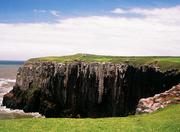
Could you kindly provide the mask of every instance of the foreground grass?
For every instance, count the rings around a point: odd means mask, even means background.
[[[128,57],[120,56],[103,56],[99,55],[81,54],[76,54],[74,55],[65,56],[55,57],[46,57],[30,59],[29,61],[52,61],[66,63],[76,61],[94,62],[104,62],[121,63],[128,63],[135,66],[138,66],[146,64],[154,64],[158,66],[163,70],[172,69],[172,68],[176,69],[180,69],[180,57],[160,57],[156,56],[142,57],[132,56]]]
[[[132,116],[127,117],[111,118],[106,118],[92,119],[88,118],[84,119],[69,119],[65,118],[49,119],[42,119],[44,118],[38,119],[33,118],[27,119],[20,119],[4,120],[0,120],[0,131],[7,132],[5,131],[10,131],[17,132],[15,131],[34,132],[34,131],[41,132],[47,131],[58,132],[72,132],[76,131],[79,132],[87,132],[85,131],[94,132],[103,131],[112,132],[116,131],[135,132],[142,132],[140,131],[149,132],[179,132],[180,130],[180,105],[172,105],[165,109],[157,111],[157,112],[150,114],[146,115]]]

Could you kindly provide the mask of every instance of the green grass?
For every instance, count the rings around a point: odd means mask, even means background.
[[[123,56],[103,56],[99,55],[83,54],[76,54],[74,55],[65,56],[55,57],[48,57],[34,58],[29,60],[30,62],[35,61],[51,61],[56,62],[67,63],[75,61],[83,61],[88,63],[91,62],[104,62],[121,63],[127,63],[135,66],[139,66],[147,64],[153,64],[159,66],[161,70],[174,69],[180,69],[180,57],[168,57],[148,56],[131,56],[127,57]]]
[[[0,120],[0,131],[5,132],[9,132],[10,131],[14,132],[18,131],[31,132],[37,131],[35,132],[43,132],[47,131],[58,132],[95,132],[103,131],[108,132],[158,132],[179,132],[180,130],[180,104],[178,105],[172,105],[164,109],[158,111],[154,113],[144,115],[132,116],[125,117],[111,118],[106,118],[92,119],[88,118],[82,119],[77,119],[59,118],[43,119],[45,118],[38,119],[32,118],[24,119]]]

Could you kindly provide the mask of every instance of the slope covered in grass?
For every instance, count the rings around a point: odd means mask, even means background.
[[[48,131],[57,132],[55,131],[62,132],[75,132],[73,131],[87,132],[85,131],[92,132],[104,131],[111,132],[115,131],[124,132],[122,131],[129,132],[142,132],[140,131],[149,132],[176,132],[180,131],[180,105],[173,105],[158,111],[157,112],[145,115],[131,116],[127,117],[111,118],[106,118],[92,119],[88,118],[82,119],[69,119],[65,118],[43,119],[45,118],[37,119],[33,118],[25,119],[2,120],[0,120],[0,131],[6,132],[7,131],[14,131],[12,132],[21,131],[30,132],[34,131],[41,132]]]
[[[137,66],[148,64],[153,64],[158,66],[163,70],[172,69],[172,68],[176,69],[180,69],[180,57],[167,57],[149,56],[145,57],[131,56],[127,57],[123,56],[103,56],[99,55],[83,54],[77,54],[73,55],[66,56],[54,57],[49,57],[35,58],[28,60],[31,61],[52,61],[65,63],[76,61],[93,62],[104,62],[121,63],[127,63],[132,65]]]

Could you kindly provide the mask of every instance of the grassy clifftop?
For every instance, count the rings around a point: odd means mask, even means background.
[[[180,69],[180,57],[167,57],[149,56],[145,57],[141,56],[142,57],[132,56],[127,57],[123,56],[104,56],[100,55],[84,54],[76,54],[74,55],[65,56],[55,57],[49,57],[35,58],[28,60],[31,61],[51,61],[58,62],[67,63],[75,61],[93,62],[104,62],[121,63],[127,63],[132,65],[137,66],[148,64],[153,64],[159,66],[162,70],[171,69]]]

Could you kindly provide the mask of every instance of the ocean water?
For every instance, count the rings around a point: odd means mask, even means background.
[[[9,109],[4,106],[2,106],[2,102],[4,94],[8,93],[11,89],[12,90],[14,83],[15,85],[16,79],[16,75],[18,68],[25,62],[21,61],[0,61],[0,119],[5,119],[20,118],[24,118],[39,117],[43,117],[40,114],[36,113],[25,113],[21,110],[13,110]]]

